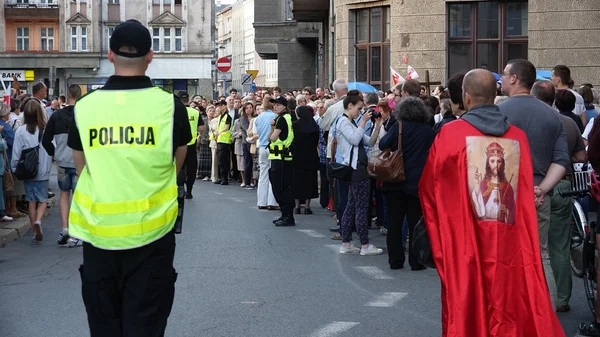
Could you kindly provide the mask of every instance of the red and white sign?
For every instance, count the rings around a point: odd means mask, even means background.
[[[228,72],[231,68],[231,61],[229,58],[223,57],[221,58],[219,58],[217,62],[217,69],[221,72]]]
[[[405,81],[405,79],[396,71],[391,67],[390,67],[392,78],[393,86],[398,85],[396,84],[404,83]]]

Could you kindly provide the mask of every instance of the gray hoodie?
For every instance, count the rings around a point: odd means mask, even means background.
[[[492,104],[488,105],[479,105],[472,108],[465,114],[461,118],[473,126],[485,135],[500,136],[504,135],[510,126],[507,117],[499,111],[499,106]]]
[[[51,158],[43,147],[38,141],[39,129],[36,129],[35,134],[32,134],[27,131],[27,126],[25,125],[18,128],[15,133],[15,137],[12,151],[11,170],[14,173],[22,152],[23,150],[34,147],[39,146],[39,152],[38,175],[31,181],[42,181],[49,180],[52,162]]]

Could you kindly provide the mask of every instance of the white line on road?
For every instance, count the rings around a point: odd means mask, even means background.
[[[310,335],[312,337],[330,337],[338,335],[343,332],[347,331],[351,329],[359,324],[358,322],[349,322],[335,321],[324,326],[319,329]]]
[[[229,199],[235,202],[242,203],[244,203],[244,200],[234,197],[232,197]]]
[[[393,279],[393,277],[386,274],[384,271],[377,267],[373,266],[356,266],[355,268],[362,272],[366,274],[370,277],[374,279]]]
[[[324,245],[327,247],[338,253],[339,253],[340,245],[341,244],[327,244],[329,245]]]
[[[316,238],[322,238],[326,236],[319,233],[314,230],[298,230],[296,231],[301,232],[309,236]]]
[[[385,292],[370,302],[366,304],[366,306],[375,307],[392,307],[399,301],[403,298],[408,295],[408,293],[402,292]]]
[[[214,194],[218,195],[222,195],[225,193],[214,191],[213,192]]]

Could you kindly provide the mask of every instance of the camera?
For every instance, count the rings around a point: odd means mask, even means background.
[[[372,118],[379,118],[381,117],[381,113],[377,111],[373,110],[372,111]]]

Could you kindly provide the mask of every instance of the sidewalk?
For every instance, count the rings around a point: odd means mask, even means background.
[[[22,218],[18,218],[11,222],[0,223],[0,248],[4,247],[10,242],[18,239],[26,235],[31,228],[28,216]],[[44,217],[48,216],[54,203],[56,196],[55,197],[48,199],[48,207],[45,212]]]

